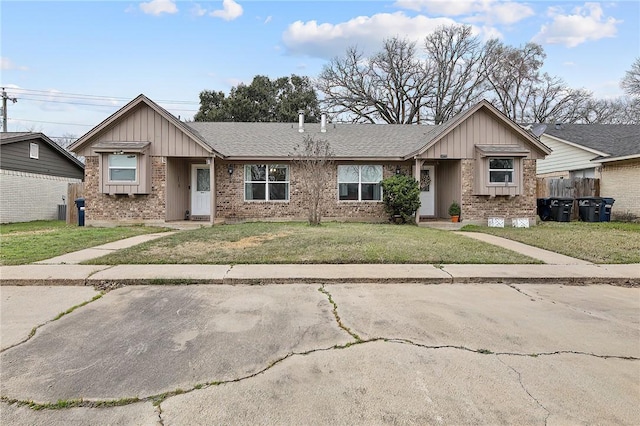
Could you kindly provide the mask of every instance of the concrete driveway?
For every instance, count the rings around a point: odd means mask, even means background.
[[[524,284],[413,285],[409,284],[319,285],[308,284],[255,286],[145,286],[120,288],[39,328],[34,336],[0,353],[1,380],[0,424],[147,424],[151,425],[224,424],[563,424],[572,423],[639,424],[640,418],[640,289],[604,285],[583,287]],[[6,296],[15,287],[1,287],[4,313]]]

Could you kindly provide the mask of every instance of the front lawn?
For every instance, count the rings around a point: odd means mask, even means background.
[[[222,225],[185,231],[86,262],[93,264],[303,264],[397,263],[439,264],[456,263],[537,263],[537,261],[519,254],[445,231],[406,225],[327,222],[318,227],[312,227],[304,223],[256,223]]]
[[[14,265],[31,263],[75,251],[142,234],[161,232],[165,230],[164,228],[137,226],[105,228],[81,227],[74,225],[69,225],[64,221],[34,221],[30,222],[4,224],[0,224],[0,265]]]
[[[577,222],[543,222],[536,226],[529,228],[494,228],[474,226],[465,226],[462,230],[467,231],[482,232],[506,238],[573,257],[596,263],[608,263],[619,264],[640,263],[640,224],[634,223],[612,222],[597,222],[593,223]]]

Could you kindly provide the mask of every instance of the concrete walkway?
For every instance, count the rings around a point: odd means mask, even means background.
[[[456,234],[471,238],[516,252],[541,261],[547,264],[558,265],[590,265],[593,263],[578,259],[550,251],[534,247],[515,241],[493,235],[476,232],[453,232]]]
[[[154,240],[166,236],[175,234],[175,232],[164,232],[159,233],[140,235],[89,248],[36,262],[36,264],[46,264],[50,265],[57,264],[78,264],[82,262],[104,256],[118,250],[131,247],[145,242]]]

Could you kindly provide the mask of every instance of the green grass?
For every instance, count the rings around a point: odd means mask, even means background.
[[[314,228],[304,223],[272,223],[268,222],[224,225],[184,231],[162,239],[146,243],[86,262],[93,264],[290,264],[409,263],[443,264],[452,263],[536,263],[535,260],[516,253],[445,231],[406,225],[400,225],[330,222]]]
[[[0,265],[13,265],[26,264],[83,249],[138,235],[159,232],[164,228],[138,226],[105,228],[81,227],[74,225],[68,225],[63,221],[35,221],[22,223],[0,224]]]
[[[480,232],[507,238],[513,240],[573,257],[596,263],[605,263],[619,264],[640,263],[640,224],[634,223],[612,222],[598,222],[594,223],[578,222],[544,222],[534,227],[528,228],[494,228],[474,226],[465,226],[462,230]]]

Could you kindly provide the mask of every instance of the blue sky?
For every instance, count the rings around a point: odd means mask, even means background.
[[[54,138],[70,133],[79,137],[142,92],[176,115],[190,119],[198,108],[198,93],[204,89],[225,91],[241,82],[249,83],[257,73],[274,78],[295,74],[316,77],[330,58],[343,54],[348,45],[357,45],[366,51],[378,50],[384,38],[399,35],[420,41],[438,25],[460,23],[472,25],[476,34],[483,38],[498,37],[505,43],[516,46],[532,41],[542,44],[547,54],[544,71],[564,79],[571,87],[588,89],[599,97],[621,96],[619,82],[640,52],[640,1],[609,1],[605,2],[464,0],[332,1],[186,1],[156,0],[144,2],[128,1],[11,1],[1,0],[0,45],[1,67],[0,83],[17,102],[8,105],[8,131],[41,131]]]

